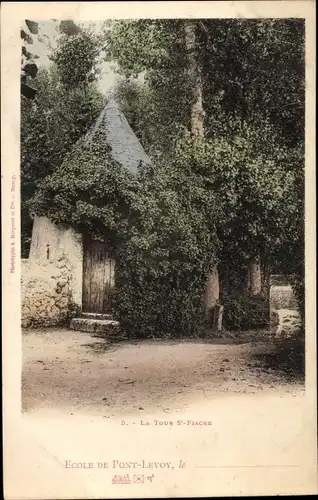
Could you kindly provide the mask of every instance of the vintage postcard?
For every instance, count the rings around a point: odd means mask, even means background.
[[[315,211],[315,6],[313,1],[175,2],[2,2],[1,29],[3,348],[4,468],[5,496],[7,500],[245,496],[317,494]]]

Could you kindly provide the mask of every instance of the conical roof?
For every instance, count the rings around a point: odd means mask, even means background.
[[[103,109],[95,123],[88,131],[84,138],[84,143],[89,143],[94,144],[94,140],[103,141],[111,147],[111,153],[112,158],[133,173],[137,172],[138,165],[142,162],[144,164],[150,164],[151,162],[144,150],[135,134],[131,128],[127,120],[114,99],[110,99]]]

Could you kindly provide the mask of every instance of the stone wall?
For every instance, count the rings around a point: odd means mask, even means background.
[[[270,287],[270,306],[271,310],[284,309],[297,310],[298,306],[296,298],[291,286],[292,285],[275,285]]]
[[[76,233],[70,228],[56,225],[46,218],[35,216],[29,259],[23,259],[21,265],[22,327],[37,326],[55,326],[60,325],[68,321],[71,311],[76,308],[81,309],[82,303],[82,272],[83,260],[82,235]]]
[[[295,295],[291,286],[288,282],[288,277],[279,275],[271,277],[270,296],[270,315],[271,327],[276,338],[283,337],[292,337],[297,335],[301,329],[301,320],[297,301]]]
[[[280,337],[288,338],[297,336],[300,332],[302,326],[300,314],[297,310],[283,309],[279,309],[272,312],[271,319],[271,324],[274,330],[275,334],[275,338],[282,338]]]
[[[47,261],[41,264],[27,260],[22,260],[21,271],[22,305],[22,327],[39,326],[45,327],[61,325],[68,321],[70,312],[74,307],[74,303],[72,295],[71,278],[72,267],[67,258],[60,257],[57,261]]]
[[[75,232],[72,228],[52,223],[48,218],[35,216],[34,220],[29,258],[31,263],[35,262],[39,264],[44,264],[49,260],[53,262],[66,256],[69,263],[72,269],[72,278],[71,283],[73,298],[76,304],[81,306],[82,302],[83,254],[83,250],[82,235]]]

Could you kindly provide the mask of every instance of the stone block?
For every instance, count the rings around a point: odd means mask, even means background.
[[[87,332],[90,333],[95,333],[102,334],[108,337],[117,337],[120,333],[120,327],[118,322],[114,320],[108,319],[93,319],[87,318],[79,317],[77,318],[73,318],[70,323],[70,328],[74,330]]]
[[[283,309],[279,309],[272,312],[271,317],[271,325],[275,331],[275,338],[289,338],[297,335],[302,325],[301,320],[300,314],[297,310]]]

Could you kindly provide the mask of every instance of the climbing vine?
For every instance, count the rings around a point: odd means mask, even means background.
[[[218,243],[215,231],[216,198],[208,185],[207,173],[205,169],[203,148],[183,132],[178,139],[174,152],[169,158],[157,157],[151,165],[140,165],[138,173],[134,176],[113,160],[110,149],[106,144],[103,133],[95,134],[92,140],[82,139],[65,159],[61,167],[43,181],[39,190],[33,201],[33,209],[40,215],[45,215],[55,222],[69,224],[80,232],[89,232],[94,238],[105,240],[116,249],[116,279],[115,312],[120,318],[121,325],[133,335],[143,336],[195,334],[203,323],[202,294],[208,270],[213,265]]]
[[[106,240],[113,245],[124,234],[128,224],[134,217],[134,203],[138,185],[138,180],[113,159],[110,153],[110,148],[104,144],[104,136],[96,134],[92,143],[81,139],[66,157],[61,166],[51,175],[45,178],[31,204],[34,211],[40,215],[45,215],[55,222],[70,225],[80,232],[89,232],[94,238]]]

